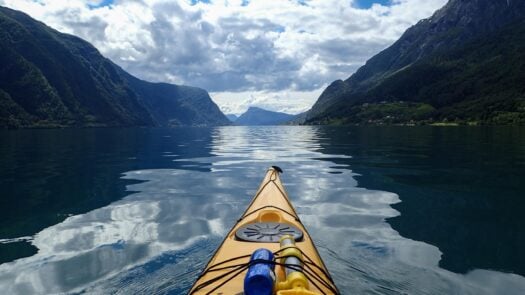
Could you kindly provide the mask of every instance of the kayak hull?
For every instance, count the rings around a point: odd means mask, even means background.
[[[260,235],[248,231],[248,237],[256,241],[247,241],[239,239],[239,233],[246,229],[254,229],[259,224],[281,224],[288,225],[300,231],[302,235],[296,243],[296,247],[316,266],[310,270],[316,276],[330,282],[332,289],[325,286],[317,280],[310,279],[309,289],[320,294],[335,294],[336,288],[311,238],[292,205],[281,182],[279,174],[280,168],[272,167],[268,171],[257,192],[248,207],[227,235],[194,284],[189,294],[243,294],[243,287],[246,270],[241,270],[237,273],[233,272],[234,266],[244,263],[248,263],[250,255],[258,249],[265,248],[275,253],[280,251],[279,237],[283,235]],[[289,233],[291,229],[283,227],[282,232]],[[260,229],[264,232],[267,229]],[[264,241],[257,241],[258,238]],[[202,287],[205,283],[208,286]]]

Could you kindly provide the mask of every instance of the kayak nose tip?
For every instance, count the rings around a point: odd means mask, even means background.
[[[272,168],[276,171],[280,173],[283,173],[283,170],[278,166],[271,166],[271,168]]]

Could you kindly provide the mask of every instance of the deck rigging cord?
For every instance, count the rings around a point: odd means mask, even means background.
[[[259,259],[248,262],[220,267],[218,267],[227,263],[242,259],[249,258],[251,255],[243,255],[222,261],[207,268],[199,277],[199,278],[210,272],[219,271],[227,269],[232,269],[225,273],[201,283],[194,288],[190,294],[193,294],[198,291],[224,278],[224,281],[205,294],[210,294],[224,285],[254,264],[263,263],[286,267],[287,268],[302,272],[314,286],[320,290],[322,295],[329,295],[322,291],[317,283],[319,283],[335,294],[340,294],[331,277],[325,270],[311,260],[302,250],[295,247],[286,247],[272,253],[275,255],[274,260],[269,260]],[[280,263],[275,260],[280,259],[291,257],[292,256],[279,256],[278,254],[289,248],[294,248],[300,251],[305,256],[304,265],[300,266],[293,264]],[[313,270],[312,265],[324,275],[324,278]]]
[[[325,270],[323,262],[321,260],[322,267],[318,265],[303,251],[296,247],[286,247],[272,253],[274,254],[273,260],[260,259],[224,266],[225,264],[243,259],[249,259],[250,255],[244,255],[231,258],[217,263],[210,266],[210,260],[198,277],[196,281],[198,281],[208,273],[220,271],[229,270],[215,277],[209,279],[193,287],[189,294],[192,294],[222,280],[223,281],[205,294],[210,294],[241,274],[253,265],[261,263],[284,267],[296,271],[302,272],[309,282],[319,290],[324,295],[334,294],[338,295],[340,293],[329,273]],[[233,228],[248,216],[267,208],[276,209],[288,215],[298,222],[302,223],[286,194],[276,182],[278,173],[283,173],[279,167],[273,166],[274,170],[269,179],[260,188],[244,212],[234,225]],[[264,206],[251,211],[249,211],[252,204],[270,183],[274,185],[291,208],[291,212],[285,210],[281,208],[271,205]],[[302,265],[289,264],[278,262],[277,260],[285,261],[285,259],[293,256],[278,256],[279,253],[289,248],[293,248],[298,250],[305,258]],[[318,284],[323,286],[332,293],[326,293],[320,288]],[[220,249],[226,240],[225,238],[217,249]],[[318,255],[318,251],[314,248]],[[306,228],[303,229],[307,232]]]

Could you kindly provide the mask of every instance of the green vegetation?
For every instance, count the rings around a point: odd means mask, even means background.
[[[435,112],[435,108],[428,104],[407,102],[383,102],[379,103],[365,103],[361,105],[354,106],[351,110],[350,115],[344,118],[332,118],[324,122],[328,124],[335,125],[374,124],[372,125],[395,124],[421,124],[422,122],[431,123],[432,116]]]
[[[419,103],[414,103],[394,102],[392,103],[366,104],[355,107],[357,111],[356,117],[360,121],[370,120],[374,122],[383,123],[392,123],[392,124],[409,122],[420,121],[431,117],[431,116],[435,110],[431,105]]]
[[[31,118],[22,108],[13,101],[9,94],[0,89],[0,126],[5,126],[9,128],[17,128],[22,127],[28,124]]]
[[[154,126],[185,125],[219,125],[230,123],[212,101],[206,91],[196,88],[166,84],[146,82],[133,77],[104,57],[90,44],[76,37],[58,32],[20,12],[0,6],[0,128],[42,127],[47,128],[71,126],[93,127],[108,126]]]
[[[422,21],[410,29],[392,46],[375,56],[346,81],[336,81],[326,89],[307,116],[305,123],[310,124],[328,123],[343,124],[458,124],[481,125],[485,124],[512,125],[525,125],[525,23],[523,19],[525,4],[518,2],[509,8],[503,3],[489,2],[485,5],[458,1],[447,11],[443,11],[435,19]],[[458,9],[463,5],[476,8],[469,17],[471,21],[458,27],[457,22],[462,22],[471,9]],[[407,104],[399,105],[400,100]]]

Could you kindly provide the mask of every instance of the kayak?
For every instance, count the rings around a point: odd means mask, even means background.
[[[297,295],[340,294],[317,250],[311,238],[296,212],[281,182],[279,173],[283,172],[279,167],[273,166],[268,170],[257,192],[248,207],[227,235],[191,288],[189,294],[258,295]]]

